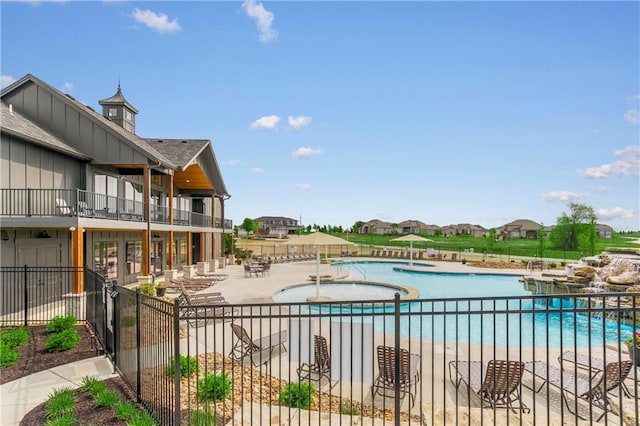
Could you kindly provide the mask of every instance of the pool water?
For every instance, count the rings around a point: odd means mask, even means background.
[[[422,301],[401,304],[400,330],[402,335],[448,342],[465,342],[479,344],[515,345],[545,347],[601,346],[604,342],[616,345],[633,333],[631,326],[611,320],[573,311],[559,312],[558,308],[572,308],[575,299],[565,298],[541,299],[534,304],[534,299],[494,299],[515,296],[524,297],[532,295],[519,280],[520,275],[507,276],[495,274],[485,275],[399,271],[393,270],[394,263],[384,262],[348,262],[334,265],[342,270],[352,270],[352,278],[361,279],[364,273],[367,280],[391,283],[410,286],[418,290]],[[364,317],[363,321],[372,322],[376,331],[387,332],[393,329],[393,315]],[[336,311],[357,311],[359,307],[347,306],[342,308],[335,306],[329,307],[325,305],[313,309]],[[447,301],[446,299],[486,297],[493,300]],[[394,307],[378,307],[373,310],[384,311]],[[350,300],[335,295],[327,294],[338,300]],[[439,301],[431,301],[427,299],[445,299]],[[526,313],[509,313],[516,310]]]
[[[331,283],[322,283],[319,288],[319,295],[322,297],[328,297],[334,300],[342,301],[349,300],[392,300],[399,289],[377,285],[362,285],[358,283]],[[310,296],[316,296],[316,283],[312,284],[302,285],[286,289],[274,295],[273,300],[278,303],[297,303],[303,301]]]

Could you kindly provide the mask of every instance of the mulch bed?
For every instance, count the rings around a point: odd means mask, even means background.
[[[82,424],[126,426],[126,422],[116,419],[113,408],[109,407],[96,407],[95,402],[92,396],[77,389],[76,392],[74,416],[82,421]],[[20,423],[21,426],[39,426],[43,424],[47,421],[46,412],[46,402],[36,407],[25,416]],[[104,380],[108,388],[117,391],[121,396],[121,400],[130,400],[135,401],[135,396],[128,389],[124,382],[120,377]]]
[[[95,348],[92,344],[91,334],[87,326],[80,325],[76,327],[81,339],[77,346],[68,351],[58,352],[48,352],[45,348],[45,342],[50,335],[46,330],[46,326],[30,326],[26,328],[30,333],[31,337],[28,343],[16,348],[18,355],[18,359],[15,365],[0,369],[0,384],[4,384],[19,378],[54,367],[72,362],[97,356],[101,354],[101,350],[97,352]]]

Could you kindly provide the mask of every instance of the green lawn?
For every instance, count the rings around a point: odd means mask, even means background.
[[[414,248],[423,248],[431,247],[437,250],[464,252],[464,250],[472,249],[476,253],[483,253],[486,249],[486,239],[461,235],[452,237],[430,236],[423,236],[434,241],[427,243],[414,243]],[[493,249],[487,253],[500,257],[518,256],[534,258],[539,256],[539,241],[533,240],[517,239],[519,240],[504,240],[495,242]],[[640,245],[632,242],[640,238],[640,232],[616,234],[611,238],[598,238],[596,242],[596,255],[610,248],[634,248],[639,249]],[[360,234],[338,234],[336,235],[358,244],[378,246],[397,247],[407,247],[409,243],[389,241],[399,236],[398,235],[388,236]],[[546,242],[542,257],[563,260],[576,260],[590,254],[577,251],[571,251],[553,250],[550,243]]]

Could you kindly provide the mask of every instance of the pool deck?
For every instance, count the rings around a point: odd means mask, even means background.
[[[221,292],[230,303],[271,303],[273,294],[292,285],[307,283],[312,283],[308,276],[316,274],[316,260],[272,264],[270,274],[263,277],[245,277],[243,265],[230,265],[215,272],[230,274],[228,279],[202,292],[204,295],[207,291],[214,292]],[[406,260],[397,261],[363,257],[361,258],[344,258],[346,262],[370,261],[396,263],[405,270],[425,271],[431,273],[494,274],[520,276],[530,276],[534,278],[542,278],[542,272],[529,270],[525,268],[517,269],[499,269],[474,267],[460,262],[434,261],[415,261],[413,267],[406,265]],[[320,264],[320,275],[331,275],[336,278],[348,277],[345,271],[327,264]],[[361,280],[361,276],[354,276],[353,279]],[[428,267],[419,265],[433,265]]]

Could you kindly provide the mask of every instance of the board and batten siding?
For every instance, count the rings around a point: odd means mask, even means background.
[[[3,99],[7,104],[12,104],[20,113],[57,136],[92,159],[94,164],[148,164],[148,157],[131,142],[127,141],[107,125],[99,122],[101,116],[97,112],[82,111],[75,105],[67,102],[63,97],[52,93],[48,90],[35,84],[27,84],[19,90],[6,95]]]
[[[82,163],[69,156],[29,143],[2,133],[0,149],[0,187],[8,189],[77,189],[81,183]]]

